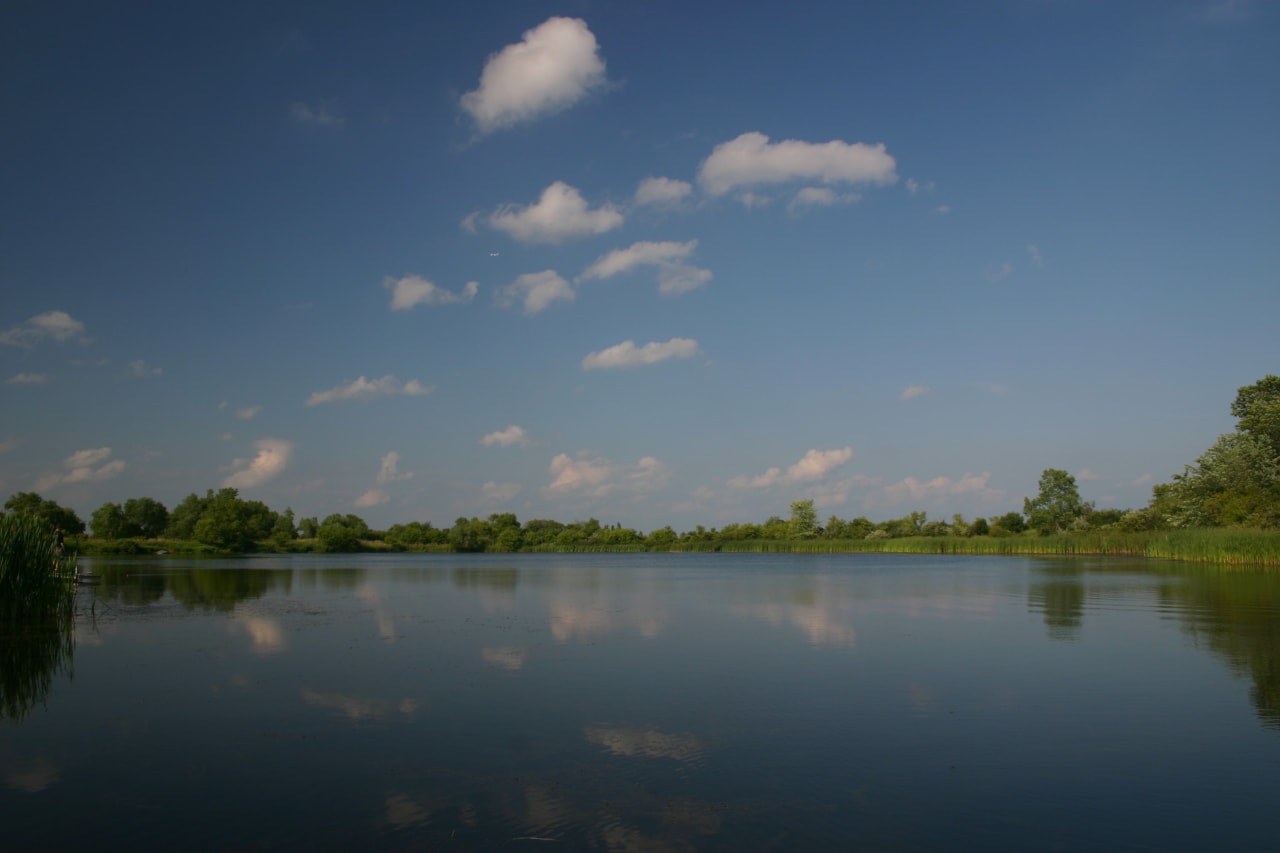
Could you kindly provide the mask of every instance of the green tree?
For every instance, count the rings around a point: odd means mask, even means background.
[[[45,499],[33,492],[19,492],[9,498],[4,505],[5,510],[16,515],[31,515],[40,519],[50,527],[61,527],[65,533],[80,534],[85,532],[85,524],[73,510],[63,507],[53,500]]]
[[[127,531],[127,524],[123,510],[119,504],[106,502],[91,514],[90,527],[93,537],[108,540],[124,538],[130,535]]]
[[[1078,491],[1075,478],[1066,471],[1057,469],[1047,469],[1042,473],[1039,483],[1039,491],[1036,497],[1024,499],[1024,512],[1030,526],[1043,535],[1058,533],[1070,529],[1076,520],[1084,515],[1085,508]]]
[[[126,499],[122,509],[123,515],[130,531],[127,535],[149,538],[156,538],[163,535],[168,524],[169,512],[163,503],[148,497]]]
[[[791,516],[788,526],[788,536],[799,539],[812,537],[816,534],[818,526],[817,515],[813,500],[797,500],[790,503]]]
[[[164,535],[175,539],[190,540],[195,539],[195,528],[201,517],[213,499],[213,493],[210,489],[203,499],[193,492],[185,498],[171,511]]]
[[[316,537],[320,543],[322,550],[332,553],[350,553],[360,550],[360,540],[367,538],[370,532],[366,523],[359,517],[352,514],[330,514],[319,524]]]
[[[317,517],[304,517],[298,523],[298,534],[300,538],[307,539],[315,539],[318,533],[319,523]]]
[[[1269,444],[1273,452],[1280,455],[1280,376],[1268,375],[1256,383],[1239,388],[1231,409],[1232,415],[1238,419],[1237,430],[1261,438]]]
[[[1022,533],[1028,529],[1026,521],[1021,513],[1012,511],[995,519],[990,528],[990,533],[997,536],[1004,535],[1014,535]]]

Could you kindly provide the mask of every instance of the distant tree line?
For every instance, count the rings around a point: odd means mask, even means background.
[[[259,550],[301,550],[349,552],[368,548],[464,552],[605,549],[661,550],[686,547],[713,548],[724,542],[821,539],[844,541],[912,537],[1035,536],[1104,530],[1145,531],[1169,528],[1280,528],[1280,377],[1271,375],[1239,390],[1231,408],[1238,425],[1170,482],[1155,486],[1150,504],[1139,510],[1101,509],[1081,499],[1075,479],[1065,470],[1045,469],[1036,494],[1024,500],[1023,511],[969,521],[957,514],[949,520],[931,519],[922,510],[883,522],[831,516],[821,524],[812,499],[791,502],[789,518],[773,516],[760,523],[733,523],[719,529],[698,527],[681,533],[668,526],[646,533],[617,524],[603,525],[595,518],[567,523],[539,518],[521,523],[514,513],[494,513],[483,519],[459,517],[449,528],[436,528],[429,521],[397,524],[384,531],[373,530],[353,513],[296,519],[290,507],[280,514],[259,501],[243,500],[234,487],[190,495],[171,510],[149,496],[105,503],[91,515],[90,524],[94,540],[162,539],[194,542],[222,552],[243,553]],[[32,515],[71,534],[85,534],[85,524],[73,511],[32,492],[19,492],[4,502],[6,512]]]

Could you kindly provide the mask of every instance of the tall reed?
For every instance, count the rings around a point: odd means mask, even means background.
[[[0,615],[7,620],[59,615],[70,611],[74,596],[73,583],[76,566],[75,555],[58,553],[53,530],[41,520],[29,515],[0,515]]]
[[[0,718],[20,720],[31,708],[47,699],[55,675],[71,667],[73,648],[72,619],[74,607],[75,556],[58,554],[54,531],[39,519],[26,515],[2,515],[0,519]]]

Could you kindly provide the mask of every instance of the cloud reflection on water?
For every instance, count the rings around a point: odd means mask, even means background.
[[[583,734],[588,742],[605,748],[614,754],[627,757],[664,758],[685,762],[693,762],[701,760],[703,753],[703,745],[696,737],[686,734],[667,734],[652,728],[630,728],[586,727]]]
[[[375,699],[336,693],[323,694],[304,688],[300,692],[304,702],[309,705],[334,710],[352,720],[358,722],[365,720],[383,720],[397,713],[406,716],[414,716],[418,709],[418,704],[414,699],[405,698],[398,700]]]

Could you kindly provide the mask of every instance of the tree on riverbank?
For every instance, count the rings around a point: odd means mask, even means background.
[[[1154,488],[1150,511],[1156,523],[1176,527],[1203,527],[1236,526],[1262,528],[1280,527],[1280,377],[1269,375],[1253,384],[1239,389],[1230,411],[1238,420],[1235,432],[1222,435],[1208,450],[1169,483]]]

